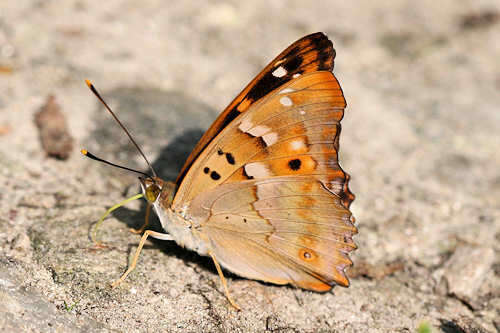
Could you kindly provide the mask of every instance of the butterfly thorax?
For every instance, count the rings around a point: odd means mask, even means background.
[[[173,209],[172,204],[176,189],[176,184],[172,182],[168,182],[156,177],[141,180],[141,184],[144,196],[148,202],[152,204],[155,211],[160,220],[163,229],[168,232],[177,243],[182,246],[195,251],[202,255],[207,254],[206,241],[202,239],[200,233],[198,232],[199,224],[189,217],[186,213],[187,206],[183,209]]]

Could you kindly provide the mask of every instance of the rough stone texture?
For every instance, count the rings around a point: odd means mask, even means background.
[[[472,307],[477,308],[481,308],[481,304],[477,304],[478,300],[478,289],[483,285],[483,280],[487,277],[488,273],[494,262],[495,256],[493,249],[489,248],[463,246],[456,249],[454,253],[444,266],[442,272],[442,278],[443,290],[447,293],[458,298]],[[440,274],[438,269],[435,274]]]
[[[291,332],[413,331],[426,321],[437,331],[493,332],[499,328],[500,153],[500,94],[499,1],[357,1],[321,2],[293,1],[166,2],[158,0],[116,1],[2,1],[0,8],[0,271],[0,331],[56,331]],[[108,283],[121,275],[140,238],[127,230],[142,223],[144,203],[134,202],[113,214],[100,231],[110,248],[95,250],[89,240],[89,230],[105,209],[138,190],[136,176],[88,161],[75,151],[66,162],[48,158],[42,149],[33,117],[50,93],[55,95],[78,147],[85,147],[106,159],[144,169],[144,162],[85,86],[84,79],[91,79],[107,98],[164,178],[173,179],[203,130],[261,68],[291,42],[308,33],[323,30],[333,39],[337,54],[335,72],[341,83],[349,105],[342,125],[341,164],[352,176],[352,191],[358,196],[352,207],[361,233],[355,239],[359,247],[353,257],[360,266],[349,288],[323,294],[255,282],[228,275],[230,290],[244,311],[237,313],[229,307],[211,262],[168,242],[152,241],[147,244],[136,269],[121,287],[111,290]],[[455,278],[454,261],[478,274]],[[462,257],[463,247],[477,254],[473,263]]]

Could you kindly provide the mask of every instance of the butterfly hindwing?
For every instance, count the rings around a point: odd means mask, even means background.
[[[224,267],[244,277],[280,284],[291,283],[299,287],[319,291],[329,290],[334,283],[347,286],[349,283],[343,270],[352,263],[347,254],[356,248],[352,240],[352,235],[356,233],[356,229],[350,222],[351,212],[343,206],[339,197],[334,195],[313,177],[280,177],[263,180],[251,180],[244,182],[225,184],[213,190],[198,196],[193,203],[195,209],[191,212],[205,221],[199,230],[210,239],[213,253]]]

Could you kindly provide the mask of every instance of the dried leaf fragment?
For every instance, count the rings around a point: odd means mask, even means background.
[[[73,139],[68,129],[65,116],[61,111],[60,106],[57,104],[53,95],[49,95],[46,102],[40,111],[35,114],[35,122],[39,130],[41,143],[43,148],[49,156],[64,160],[68,158],[73,147]]]

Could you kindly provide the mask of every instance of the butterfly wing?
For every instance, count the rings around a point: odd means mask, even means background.
[[[321,291],[330,289],[332,284],[349,285],[343,269],[352,264],[347,254],[355,248],[351,236],[357,232],[351,221],[351,214],[348,208],[354,197],[348,188],[349,177],[338,164],[340,124],[345,106],[345,100],[337,80],[330,71],[311,71],[291,78],[255,101],[218,130],[218,134],[207,142],[182,179],[172,205],[172,210],[179,212],[196,225],[219,262],[228,269],[242,276],[280,284],[291,283],[306,289]],[[243,93],[231,104],[237,108],[249,93]],[[333,50],[329,59],[322,59],[322,63],[333,64]],[[252,92],[252,85],[245,89]],[[299,49],[294,53],[301,54]]]
[[[193,216],[206,220],[200,230],[210,241],[212,252],[223,266],[241,276],[279,284],[291,283],[302,288],[318,291],[328,291],[334,283],[348,287],[349,283],[344,273],[344,269],[353,264],[347,254],[356,248],[351,236],[357,232],[350,220],[351,214],[347,208],[342,205],[340,196],[334,195],[321,182],[310,176],[293,177],[285,176],[259,180],[252,180],[224,185],[198,196],[193,203]]]
[[[202,137],[189,156],[180,172],[176,182],[179,186],[190,167],[203,150],[227,125],[239,115],[249,109],[254,103],[267,94],[282,85],[292,80],[295,76],[321,70],[331,71],[333,69],[335,53],[331,41],[323,33],[319,32],[304,37],[295,42],[280,54],[263,69],[224,110]]]

